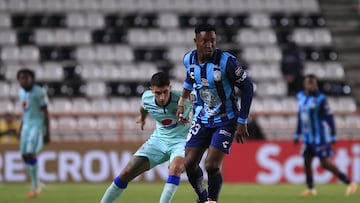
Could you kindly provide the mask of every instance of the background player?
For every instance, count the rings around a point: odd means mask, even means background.
[[[44,143],[50,142],[49,123],[49,116],[47,108],[48,101],[48,97],[45,90],[35,83],[35,75],[32,70],[24,68],[17,72],[17,78],[21,87],[19,93],[20,104],[22,105],[23,109],[20,134],[20,151],[32,183],[32,189],[26,196],[29,198],[35,198],[41,191],[42,186],[40,183],[38,175],[38,170],[37,155],[42,148]]]
[[[194,105],[194,112],[192,125],[186,145],[185,160],[185,165],[186,171],[189,181],[197,194],[200,202],[213,201],[217,201],[220,191],[222,183],[221,165],[225,155],[229,153],[232,142],[235,134],[236,141],[243,143],[244,138],[249,136],[247,129],[247,120],[253,95],[253,86],[252,82],[243,68],[235,57],[227,52],[215,48],[216,44],[216,32],[214,26],[207,24],[201,24],[195,27],[195,40],[196,50],[186,53],[183,60],[187,75],[184,82],[182,96],[179,102],[179,108],[177,114],[180,121],[184,111],[183,106],[191,91],[195,90],[196,95]],[[205,167],[208,174],[208,193],[203,184],[203,173],[199,163],[204,153],[208,148],[208,152],[205,161]],[[235,86],[241,90],[241,108],[238,109],[235,93]]]
[[[177,120],[176,111],[178,107],[177,103],[182,92],[171,89],[170,81],[168,75],[163,72],[158,72],[152,76],[150,90],[145,91],[142,96],[140,111],[140,115],[137,120],[140,125],[142,131],[145,124],[147,115],[150,114],[156,121],[156,128],[150,138],[140,147],[126,167],[121,171],[120,175],[115,178],[113,182],[108,188],[102,198],[101,203],[110,203],[120,196],[127,186],[129,182],[142,173],[166,161],[170,160],[169,173],[168,178],[160,198],[160,203],[165,203],[170,202],[180,183],[180,176],[184,170],[184,148],[188,132],[190,127],[189,123],[180,124]],[[184,118],[188,118],[192,104],[188,99],[184,104],[185,106]]]
[[[297,132],[294,137],[294,143],[297,144],[301,135],[304,145],[304,149],[303,153],[306,178],[307,189],[300,194],[302,196],[313,196],[317,195],[317,191],[315,190],[311,165],[314,157],[318,157],[323,168],[328,170],[338,177],[343,182],[348,185],[346,192],[346,195],[351,195],[355,193],[358,187],[357,183],[351,183],[348,177],[338,169],[335,165],[330,162],[329,158],[333,153],[330,143],[335,144],[336,140],[336,131],[333,113],[331,111],[327,102],[326,96],[319,91],[316,75],[309,75],[305,76],[304,83],[304,91],[302,91],[297,94],[297,98],[299,103]],[[329,125],[330,131],[330,136],[327,129]]]

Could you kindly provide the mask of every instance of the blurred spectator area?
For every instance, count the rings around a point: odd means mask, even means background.
[[[205,22],[216,25],[217,30],[218,47],[235,54],[253,79],[255,86],[255,95],[252,110],[269,139],[291,139],[295,126],[295,111],[297,110],[295,98],[286,96],[287,88],[281,74],[279,63],[282,57],[282,50],[289,42],[295,42],[300,48],[306,60],[304,74],[313,73],[319,77],[321,90],[329,96],[331,108],[340,115],[336,119],[339,129],[339,135],[343,138],[351,138],[356,136],[355,128],[360,121],[355,100],[352,94],[352,87],[345,81],[345,72],[338,53],[334,47],[332,36],[323,17],[317,0],[119,0],[0,0],[0,113],[11,112],[20,113],[21,110],[17,100],[18,85],[16,79],[16,73],[23,65],[32,69],[36,72],[38,82],[46,88],[50,97],[51,124],[54,140],[64,141],[103,140],[114,141],[143,139],[149,136],[149,131],[154,128],[155,123],[149,120],[146,131],[142,132],[135,124],[135,117],[139,107],[141,94],[148,88],[150,75],[158,71],[166,71],[171,75],[173,87],[178,89],[182,88],[182,82],[185,77],[185,70],[182,64],[182,58],[185,52],[193,49],[194,27],[197,23]]]

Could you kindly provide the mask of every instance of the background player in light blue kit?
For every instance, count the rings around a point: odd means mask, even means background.
[[[318,157],[323,168],[330,171],[348,186],[345,194],[348,196],[354,194],[358,188],[358,184],[354,182],[352,184],[348,177],[337,168],[328,158],[333,154],[330,144],[335,144],[336,140],[336,131],[333,113],[330,109],[325,95],[319,91],[316,76],[311,74],[306,76],[305,77],[303,85],[305,89],[297,94],[298,104],[298,121],[297,130],[294,136],[294,143],[298,144],[300,135],[304,144],[304,149],[303,153],[306,179],[307,189],[300,194],[302,196],[314,196],[318,194],[314,187],[312,168],[312,162],[314,157]],[[330,129],[330,134],[328,131],[328,126]]]
[[[244,69],[235,57],[229,53],[215,48],[216,44],[216,32],[215,27],[209,24],[201,24],[195,27],[195,40],[196,49],[185,54],[183,61],[186,69],[186,78],[184,82],[182,95],[179,101],[178,117],[181,121],[184,110],[182,107],[191,92],[195,89],[196,97],[193,108],[194,110],[193,121],[188,140],[186,144],[185,165],[187,175],[191,184],[198,196],[198,202],[217,202],[222,184],[221,164],[226,154],[229,154],[231,145],[234,138],[239,142],[243,142],[243,139],[249,135],[247,129],[247,121],[250,107],[253,95],[253,85],[251,80]],[[205,159],[205,166],[208,176],[208,192],[203,185],[203,172],[199,165],[201,158],[207,149],[208,153]],[[241,108],[238,110],[237,99],[235,92],[235,86],[241,90]]]
[[[48,143],[50,141],[49,124],[49,116],[47,108],[48,101],[48,97],[45,90],[35,83],[35,75],[32,70],[24,68],[18,71],[17,78],[21,87],[19,94],[20,104],[22,105],[23,109],[20,134],[20,151],[32,183],[32,189],[26,196],[29,198],[35,198],[41,191],[41,186],[38,175],[38,170],[37,155],[42,148],[44,143]]]
[[[178,107],[177,103],[182,92],[171,89],[170,81],[168,75],[163,72],[158,72],[152,76],[150,83],[150,90],[145,91],[142,96],[140,111],[140,115],[137,120],[140,125],[142,131],[145,124],[147,115],[150,114],[156,121],[156,128],[150,138],[139,148],[125,168],[121,172],[114,180],[112,184],[108,187],[102,198],[101,203],[112,203],[119,197],[126,188],[129,182],[142,173],[166,161],[170,161],[168,178],[161,195],[160,199],[160,203],[169,203],[173,197],[180,182],[180,176],[184,170],[184,149],[187,135],[190,127],[189,123],[180,124],[177,119],[176,112]],[[188,119],[192,104],[188,99],[185,104],[184,118]]]

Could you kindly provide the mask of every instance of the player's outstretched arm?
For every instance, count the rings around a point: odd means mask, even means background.
[[[136,122],[138,125],[139,123],[142,131],[144,128],[145,123],[146,125],[146,118],[148,114],[148,111],[146,110],[141,106],[140,109],[140,114],[137,119]]]
[[[184,117],[185,109],[185,105],[186,101],[190,96],[191,91],[188,90],[184,88],[182,92],[182,94],[178,102],[178,110],[177,108],[176,116],[179,122],[183,124],[190,122]]]

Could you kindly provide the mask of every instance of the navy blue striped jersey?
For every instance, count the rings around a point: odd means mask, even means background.
[[[247,123],[247,120],[253,95],[253,83],[242,66],[241,66],[236,57],[227,52],[217,49],[216,49],[211,60],[203,64],[198,64],[197,59],[197,51],[195,50],[189,52],[184,55],[183,62],[187,72],[187,75],[183,85],[184,89],[195,92],[195,101],[193,107],[193,120],[197,122],[201,121],[201,123],[212,125],[217,125],[224,122],[236,119],[238,123]],[[237,103],[237,97],[235,94],[235,86],[239,88],[241,92],[241,106],[239,107]]]
[[[304,143],[309,144],[322,144],[331,142],[336,140],[336,131],[333,113],[331,111],[328,104],[326,97],[322,92],[318,92],[313,95],[306,95],[304,91],[302,91],[297,94],[298,104],[298,120],[297,131],[294,136],[295,139],[297,139],[301,136]]]

